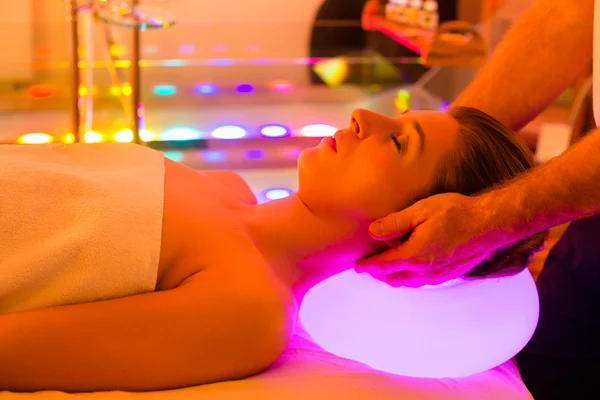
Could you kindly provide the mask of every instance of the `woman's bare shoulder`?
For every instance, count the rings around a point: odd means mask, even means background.
[[[239,197],[242,202],[251,205],[257,204],[257,199],[253,192],[245,180],[235,173],[230,171],[220,170],[213,171],[202,171],[208,176],[225,186]]]
[[[178,182],[184,186],[189,186],[190,179],[204,177],[226,189],[228,193],[233,195],[243,203],[251,205],[257,204],[257,199],[250,187],[243,178],[234,172],[223,170],[198,171],[180,163],[175,162],[167,158],[164,159],[165,167],[165,175],[167,183],[173,186]]]

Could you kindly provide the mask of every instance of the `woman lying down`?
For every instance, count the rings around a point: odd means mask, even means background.
[[[353,112],[350,126],[300,154],[298,165],[299,190],[291,197],[259,205],[248,186],[239,176],[228,172],[199,172],[164,158],[161,153],[141,146],[122,144],[22,146],[0,147],[0,178],[2,182],[0,223],[5,231],[0,242],[0,390],[19,391],[57,390],[71,392],[115,390],[146,391],[185,387],[247,377],[267,369],[284,350],[293,333],[299,306],[306,292],[317,283],[353,266],[357,260],[385,249],[368,235],[369,223],[429,195],[443,192],[476,193],[526,170],[534,165],[531,154],[506,127],[483,113],[466,107],[444,112],[410,111],[397,120],[363,110]],[[542,233],[514,245],[468,273],[470,278],[515,273],[524,269],[531,254],[543,243]]]

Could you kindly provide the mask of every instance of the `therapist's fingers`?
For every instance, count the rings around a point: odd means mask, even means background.
[[[387,274],[400,271],[420,271],[432,264],[430,260],[418,261],[413,257],[410,249],[408,243],[405,243],[381,253],[359,260],[354,267],[357,272],[363,272],[383,274]]]
[[[402,211],[390,214],[385,217],[374,222],[369,227],[369,231],[372,237],[377,240],[386,241],[410,234],[411,231],[423,221],[416,212],[416,208],[414,206],[405,209]]]
[[[373,278],[390,286],[396,288],[404,287],[409,288],[419,288],[426,285],[436,285],[444,282],[443,281],[427,274],[421,272],[409,271],[401,271],[392,274],[386,275],[374,273],[370,274]]]
[[[425,272],[421,271],[402,271],[387,275],[385,277],[383,281],[393,287],[398,287],[419,288],[426,285],[439,285],[448,281],[448,277],[440,270],[430,271]]]
[[[402,271],[397,273],[391,274],[386,276],[385,281],[389,286],[397,288],[401,287],[414,288],[418,288],[423,286],[429,284],[427,277],[422,274],[409,271]]]

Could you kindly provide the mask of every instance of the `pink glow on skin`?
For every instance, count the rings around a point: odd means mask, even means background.
[[[515,276],[492,279],[465,281],[459,280],[436,286],[423,287],[418,289],[394,288],[365,274],[360,275],[349,269],[320,283],[307,292],[300,309],[300,318],[306,330],[320,346],[333,354],[365,363],[375,369],[399,375],[428,378],[457,378],[482,372],[500,365],[515,356],[527,343],[535,330],[539,315],[539,305],[537,291],[531,274],[526,270]]]
[[[285,157],[293,158],[297,158],[299,156],[303,149],[301,148],[293,148],[289,147],[291,148],[285,148],[283,149],[283,153]]]

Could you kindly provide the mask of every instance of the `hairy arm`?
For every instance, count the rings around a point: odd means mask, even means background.
[[[455,101],[454,106],[468,106],[480,109],[515,130],[519,130],[553,102],[590,61],[592,56],[594,0],[537,0],[518,20],[499,45],[487,64],[473,81]]]
[[[489,220],[495,222],[497,231],[506,233],[509,242],[521,239],[554,226],[600,213],[600,128],[589,134],[560,156],[543,165],[537,167],[502,186],[479,196],[485,210],[492,210]]]
[[[105,301],[8,314],[0,317],[0,390],[21,391],[56,390],[75,392],[113,390],[148,391],[182,387],[240,378],[260,372],[276,359],[285,346],[286,328],[282,322],[280,304],[254,292],[249,292],[240,287],[236,290],[219,289],[219,282],[197,279],[198,274],[176,289]]]

